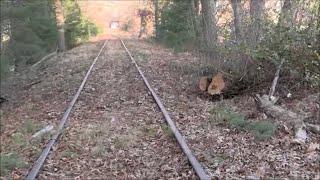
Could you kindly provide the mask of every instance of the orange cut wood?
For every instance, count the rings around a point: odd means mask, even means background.
[[[206,91],[208,87],[210,82],[208,77],[201,77],[199,83],[199,89],[202,91]]]
[[[218,73],[214,76],[213,77],[211,83],[209,85],[208,89],[208,93],[211,95],[221,94],[222,91],[225,87],[225,83],[224,81],[223,76],[220,72]]]

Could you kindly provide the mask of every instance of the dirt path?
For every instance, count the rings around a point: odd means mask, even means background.
[[[130,62],[125,53],[119,41],[113,40],[108,43],[106,52],[101,56],[76,106],[73,114],[70,120],[70,125],[66,130],[59,144],[50,157],[43,169],[39,179],[73,178],[88,179],[86,178],[109,179],[157,179],[162,178],[167,179],[171,178],[178,179],[196,179],[195,175],[168,128],[165,124],[162,115],[148,93],[134,66]]]

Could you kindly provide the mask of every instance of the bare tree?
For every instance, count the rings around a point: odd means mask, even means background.
[[[154,6],[154,17],[155,27],[156,39],[159,39],[159,31],[160,33],[159,26],[159,4],[158,0],[153,0]]]
[[[316,42],[318,45],[318,53],[320,53],[320,17],[319,19],[320,15],[320,2],[318,2],[317,13],[317,18],[318,16],[317,21],[317,27],[316,27],[318,32],[317,33],[316,38],[317,38]],[[319,103],[320,101],[320,96],[319,98]]]
[[[217,29],[214,14],[216,2],[216,0],[201,0],[202,13],[203,33],[203,40],[206,47],[206,48],[210,49],[214,47],[217,37]]]
[[[191,11],[190,13],[192,21],[191,21],[192,23],[192,27],[196,37],[200,37],[201,32],[200,31],[199,26],[200,28],[199,19],[198,21],[199,17],[199,7],[200,1],[198,0],[190,0],[191,6]]]
[[[280,15],[279,24],[280,25],[287,27],[291,27],[293,25],[294,9],[295,6],[298,1],[299,0],[285,0],[282,7]]]
[[[262,31],[262,27],[264,16],[263,14],[264,10],[265,0],[251,0],[250,3],[250,14],[251,22],[250,33],[252,33],[251,39],[251,43],[253,44],[257,44],[261,36]]]
[[[65,36],[64,23],[64,19],[63,8],[61,0],[55,0],[55,9],[56,19],[58,30],[58,47],[59,51],[65,51],[66,49]]]
[[[241,11],[242,11],[241,4],[241,0],[231,0],[231,3],[233,11],[234,19],[233,17],[234,23],[235,36],[238,43],[239,42],[242,40],[241,23],[242,20],[241,16],[242,18]]]
[[[200,15],[200,0],[194,0],[194,4],[195,10],[197,16]]]

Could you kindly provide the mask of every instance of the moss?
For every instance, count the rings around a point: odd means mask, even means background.
[[[8,154],[0,155],[0,169],[1,175],[6,175],[15,168],[21,168],[26,167],[27,164],[15,153],[12,153]]]
[[[276,126],[270,122],[264,121],[260,121],[258,122],[254,122],[250,124],[250,128],[253,133],[254,133],[255,139],[259,140],[263,140],[271,138],[275,133],[276,129]]]
[[[244,116],[229,109],[224,107],[215,107],[208,110],[211,115],[211,122],[215,123],[216,124],[223,124],[236,129],[238,130],[251,132],[254,136],[256,140],[263,140],[271,138],[275,133],[276,129],[276,126],[272,123],[267,121],[249,122],[244,118]]]
[[[162,124],[161,127],[165,135],[171,138],[175,138],[174,134],[170,128],[167,124]]]

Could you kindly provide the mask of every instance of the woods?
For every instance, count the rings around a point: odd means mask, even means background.
[[[12,1],[6,0],[1,2],[1,68],[0,72],[3,77],[9,72],[9,69],[19,71],[23,70],[28,66],[34,64],[46,55],[54,51],[58,48],[59,51],[64,51],[73,47],[78,44],[87,40],[91,36],[98,34],[98,28],[83,16],[79,7],[75,1],[71,0],[62,1],[60,0],[45,0],[41,1],[21,0]]]
[[[205,49],[212,66],[214,65],[218,70],[231,71],[235,78],[241,78],[250,81],[254,79],[258,81],[264,81],[264,78],[273,78],[267,74],[270,70],[274,71],[283,58],[285,59],[284,68],[287,76],[305,81],[313,86],[319,86],[319,50],[318,46],[319,22],[319,2],[315,0],[302,1],[294,0],[287,0],[283,1],[273,0],[249,1],[251,0],[232,0],[228,1],[210,0],[193,0],[189,1],[169,0],[157,0],[156,15],[161,18],[157,22],[156,34],[161,36],[159,40],[172,47],[178,50],[186,48],[203,51]],[[258,71],[264,73],[262,80],[254,76],[257,72],[256,67],[262,68]],[[238,63],[238,67],[233,67],[231,63]],[[240,74],[239,72],[239,66],[244,68]],[[248,64],[248,57],[254,63]],[[228,62],[220,62],[226,58]],[[231,56],[234,52],[238,56]],[[193,44],[192,48],[189,44]]]
[[[286,0],[282,1],[276,0],[231,0],[227,1],[217,0],[193,0],[187,1],[171,0],[163,1],[159,0],[155,3],[163,5],[156,8],[156,13],[161,19],[157,24],[156,33],[164,36],[157,36],[160,41],[178,51],[187,50],[199,53],[199,55],[211,71],[204,73],[202,77],[197,78],[199,90],[211,95],[224,95],[230,97],[237,95],[261,93],[271,98],[285,97],[289,93],[299,93],[299,89],[320,88],[320,57],[318,45],[319,39],[319,12],[320,2],[315,0],[300,1],[296,0]],[[307,117],[301,118],[296,114],[275,105],[276,102],[269,102],[260,98],[259,102],[269,114],[281,114],[288,119],[296,119],[294,126],[297,134],[305,127],[303,120]],[[181,21],[181,13],[187,20]],[[306,136],[303,138],[299,137],[301,141],[305,142]],[[271,106],[267,106],[268,102]],[[174,26],[167,25],[174,24]]]

